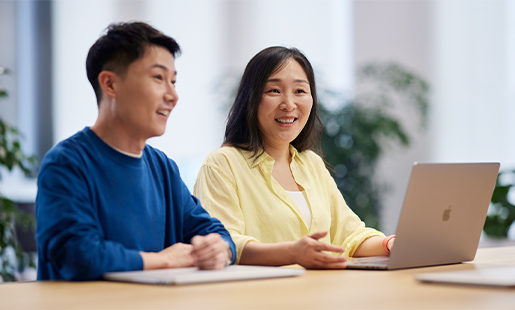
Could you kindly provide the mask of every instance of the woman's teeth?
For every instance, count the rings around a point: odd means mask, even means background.
[[[275,120],[283,124],[290,124],[292,123],[297,119],[295,118],[291,119],[277,119]]]

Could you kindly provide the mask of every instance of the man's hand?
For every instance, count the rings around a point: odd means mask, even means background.
[[[212,233],[206,236],[198,236],[193,237],[191,242],[193,247],[192,254],[195,264],[200,269],[221,269],[225,267],[228,260],[233,256],[226,241],[224,241],[220,235],[216,233]]]
[[[172,268],[191,267],[195,267],[195,262],[192,255],[193,246],[188,244],[181,243],[177,243],[161,251],[156,253],[146,252],[140,252],[141,258],[142,256],[144,266],[144,270],[157,269]]]

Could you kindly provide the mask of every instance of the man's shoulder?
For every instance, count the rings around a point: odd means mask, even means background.
[[[161,163],[167,163],[165,164],[171,163],[175,164],[175,161],[167,156],[164,152],[158,149],[147,144],[145,147],[143,151],[143,156],[151,160],[160,162]]]
[[[87,149],[91,147],[85,130],[83,130],[60,142],[48,151],[42,160],[38,175],[38,182],[46,182],[58,175],[64,176],[65,174],[68,177],[72,175],[85,175],[92,171],[88,170],[91,166],[89,164],[90,160],[87,154]]]
[[[143,158],[150,166],[159,167],[161,171],[166,171],[170,172],[174,174],[178,172],[178,168],[177,164],[174,160],[167,156],[167,154],[160,150],[147,144],[143,151]]]
[[[46,161],[57,161],[62,160],[66,158],[70,158],[77,157],[80,153],[83,148],[88,147],[84,144],[87,144],[89,139],[87,131],[89,129],[85,128],[72,136],[61,141],[53,147],[46,153],[42,164]]]

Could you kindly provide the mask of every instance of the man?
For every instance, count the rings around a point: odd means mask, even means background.
[[[86,63],[88,78],[95,91],[99,112],[94,125],[61,142],[46,154],[39,173],[36,206],[38,253],[38,280],[56,279],[89,280],[100,278],[104,272],[198,266],[202,269],[218,269],[235,260],[235,248],[229,234],[217,219],[211,218],[181,180],[177,165],[162,152],[147,145],[146,140],[164,133],[167,120],[178,99],[175,89],[176,74],[174,60],[180,49],[176,41],[144,23],[136,22],[109,25],[106,33],[90,48]]]

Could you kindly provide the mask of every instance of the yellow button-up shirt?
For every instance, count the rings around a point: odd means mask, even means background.
[[[299,152],[290,144],[292,159],[290,166],[295,181],[302,187],[312,216],[309,230],[304,217],[292,198],[272,176],[274,159],[266,153],[256,158],[251,158],[251,153],[232,147],[223,147],[210,153],[200,169],[193,192],[200,200],[203,207],[214,217],[218,218],[230,233],[236,245],[238,263],[244,246],[250,241],[269,243],[295,241],[308,234],[318,231],[326,231],[330,232],[320,242],[341,246],[345,249],[344,256],[351,257],[362,242],[371,236],[385,236],[381,232],[366,227],[356,214],[348,207],[323,161],[318,155],[311,151]]]

